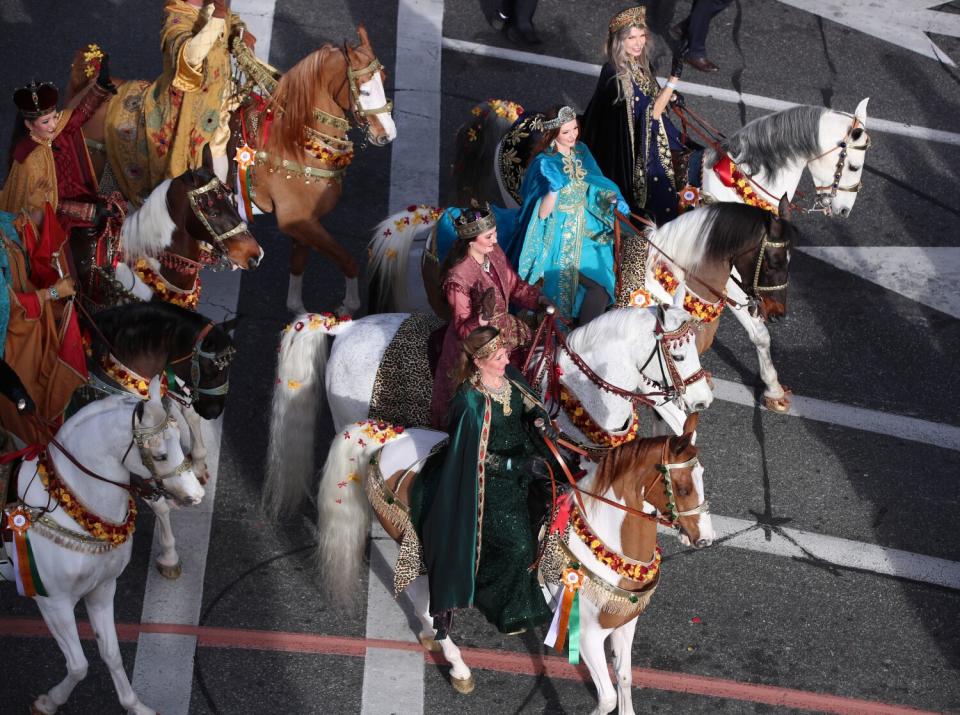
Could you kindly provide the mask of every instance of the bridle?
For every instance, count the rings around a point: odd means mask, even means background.
[[[840,186],[845,161],[849,150],[859,150],[866,151],[871,145],[870,137],[863,128],[864,142],[858,145],[848,146],[854,131],[862,125],[858,117],[853,116],[853,120],[842,140],[836,145],[808,161],[807,165],[824,157],[835,151],[840,151],[834,171],[833,181],[827,185],[815,185],[816,198],[812,207],[807,212],[829,213],[838,191],[858,193],[862,185],[862,180],[853,185],[845,186]]]
[[[655,346],[640,368],[640,373],[647,382],[654,386],[665,399],[664,404],[671,401],[679,401],[685,393],[687,387],[706,377],[706,372],[702,367],[687,378],[683,378],[671,353],[671,348],[695,340],[695,333],[691,322],[686,321],[673,331],[665,331],[662,321],[662,309],[658,309],[657,323],[655,327]],[[656,355],[661,373],[665,380],[663,384],[645,375],[643,371],[653,360]]]
[[[789,274],[782,284],[762,286],[759,283],[765,253],[768,248],[778,249],[785,248],[789,250],[791,244],[790,240],[780,241],[770,241],[768,232],[764,231],[757,248],[757,258],[750,287],[746,286],[741,279],[734,277],[734,280],[741,289],[750,296],[759,297],[759,293],[777,291],[786,289],[789,284]],[[731,261],[735,263],[738,258],[756,248],[752,246],[735,255]],[[771,220],[781,220],[773,216]]]
[[[229,377],[221,384],[215,387],[207,388],[200,387],[201,370],[200,369],[200,360],[209,360],[214,366],[219,374],[228,368],[236,352],[234,346],[228,346],[224,350],[217,352],[203,350],[202,345],[207,336],[216,325],[212,322],[208,322],[200,331],[195,340],[193,348],[190,352],[172,360],[167,364],[174,365],[190,360],[190,370],[191,384],[190,405],[198,401],[200,396],[222,396],[227,394],[229,390]]]
[[[221,264],[229,261],[226,243],[230,238],[249,231],[247,224],[242,220],[232,228],[222,233],[218,233],[213,227],[204,210],[203,199],[207,194],[214,194],[219,195],[226,189],[218,177],[214,176],[211,180],[202,186],[187,191],[187,199],[194,215],[204,227],[211,241],[196,240],[202,255],[201,262],[208,265]]]
[[[171,496],[162,485],[164,481],[178,476],[192,469],[193,465],[189,455],[184,455],[183,461],[169,472],[159,474],[149,443],[155,438],[165,433],[168,428],[176,424],[176,419],[171,415],[170,402],[164,399],[163,403],[165,412],[164,417],[157,425],[146,427],[141,425],[146,402],[141,401],[136,404],[131,417],[132,438],[120,463],[124,463],[134,445],[136,446],[142,463],[151,476],[145,478],[134,475],[138,480],[137,488],[144,499],[155,500],[161,497],[170,498]]]
[[[347,80],[349,88],[351,107],[357,127],[362,128],[369,134],[370,126],[369,116],[393,112],[393,102],[388,97],[383,105],[369,109],[364,109],[360,102],[360,78],[375,74],[383,70],[383,66],[377,58],[373,57],[370,63],[361,69],[353,69],[350,63],[350,54],[348,46],[344,43],[343,49],[347,67]]]

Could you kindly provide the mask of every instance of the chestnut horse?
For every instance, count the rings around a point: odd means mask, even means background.
[[[228,156],[234,156],[241,202],[247,207],[255,204],[261,211],[276,213],[279,230],[294,238],[287,306],[294,313],[305,312],[302,296],[302,279],[311,247],[335,262],[346,277],[346,294],[339,313],[351,313],[359,309],[358,264],[319,221],[335,208],[342,191],[342,178],[354,155],[353,142],[346,137],[351,125],[363,130],[365,140],[376,146],[385,146],[396,137],[396,128],[391,115],[392,103],[386,97],[384,87],[385,73],[372,48],[363,24],[357,27],[359,45],[338,47],[326,44],[303,59],[276,81],[264,66],[252,67],[241,41],[234,42],[239,64],[259,87],[233,115]]]

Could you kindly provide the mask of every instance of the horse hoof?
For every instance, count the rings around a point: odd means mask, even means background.
[[[420,635],[419,638],[420,643],[423,648],[430,652],[442,652],[442,647],[432,636]]]
[[[764,406],[771,411],[781,413],[786,413],[791,407],[792,390],[785,386],[781,386],[783,391],[782,397],[774,398],[764,396]]]
[[[52,715],[57,712],[58,708],[56,703],[46,694],[39,697],[31,704],[30,709],[31,715]]]
[[[460,693],[465,695],[473,692],[475,688],[475,680],[472,674],[466,678],[458,678],[451,676],[451,683],[455,690]]]
[[[177,580],[182,574],[182,561],[178,560],[176,564],[169,566],[158,563],[156,565],[159,572],[164,578],[171,580]]]

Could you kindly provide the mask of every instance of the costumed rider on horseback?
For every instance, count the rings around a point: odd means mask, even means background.
[[[65,232],[77,227],[95,229],[107,218],[115,215],[118,209],[111,201],[98,195],[99,188],[84,141],[82,126],[116,89],[110,81],[108,56],[103,56],[96,82],[87,90],[74,108],[58,111],[59,91],[52,83],[32,81],[15,92],[13,98],[19,112],[18,119],[15,123],[9,174],[0,194],[0,209],[16,215],[22,211],[43,213],[45,204],[50,204]]]
[[[519,277],[498,245],[498,225],[494,213],[488,208],[449,209],[438,224],[437,243],[446,253],[440,272],[440,284],[446,313],[450,319],[444,334],[443,346],[435,375],[430,417],[435,428],[442,429],[446,426],[447,409],[456,388],[452,381],[451,371],[459,359],[461,342],[477,327],[491,325],[499,331],[514,364],[521,365],[524,356],[522,349],[529,346],[531,339],[530,327],[508,311],[511,304],[530,310],[551,304],[538,287],[530,285]],[[452,224],[457,238],[451,242],[442,229]]]
[[[450,404],[448,446],[428,460],[412,493],[413,521],[420,535],[430,588],[429,606],[438,630],[437,639],[445,638],[455,609],[475,606],[501,633],[514,634],[549,621],[552,615],[544,600],[534,572],[528,569],[536,558],[536,540],[527,495],[535,483],[550,478],[546,461],[538,452],[533,430],[540,429],[553,439],[557,436],[539,399],[519,371],[509,365],[509,349],[497,329],[488,325],[473,330],[462,343],[456,374],[457,391]]]
[[[203,144],[210,143],[216,175],[226,181],[228,166],[226,147],[229,136],[229,104],[233,93],[229,44],[241,31],[245,42],[251,49],[256,41],[238,17],[228,10],[228,0],[168,0],[165,5],[161,42],[163,57],[163,72],[153,83],[127,82],[121,87],[119,99],[109,105],[107,120],[106,144],[110,165],[116,170],[123,168],[115,179],[126,197],[137,203],[145,199],[153,188],[165,179],[175,177],[202,165]]]

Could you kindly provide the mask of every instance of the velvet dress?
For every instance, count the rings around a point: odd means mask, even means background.
[[[653,104],[661,90],[651,69],[631,65],[628,78],[618,77],[614,66],[609,62],[604,64],[593,96],[583,117],[581,138],[590,148],[602,173],[616,183],[634,213],[649,215],[660,225],[677,217],[678,191],[688,183],[682,170],[680,176],[675,175],[673,153],[685,150],[679,132],[664,114],[658,121],[652,115]]]
[[[511,386],[510,414],[483,390],[468,382],[461,386],[450,404],[450,444],[425,465],[412,498],[414,523],[420,536],[429,580],[431,614],[442,616],[456,609],[474,606],[502,633],[511,633],[549,622],[552,616],[538,584],[536,573],[527,568],[536,560],[536,539],[526,500],[533,477],[529,467],[538,450],[528,432],[527,423],[546,414],[517,369],[508,366],[506,377]]]

